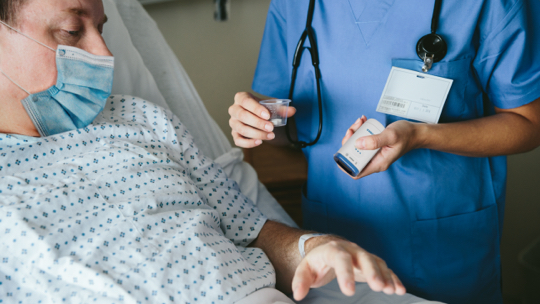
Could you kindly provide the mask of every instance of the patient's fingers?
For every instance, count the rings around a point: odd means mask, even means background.
[[[394,294],[395,292],[395,285],[393,280],[391,276],[392,273],[391,270],[387,268],[386,262],[379,258],[376,258],[377,263],[385,282],[385,286],[384,286],[382,291],[387,294]]]
[[[360,276],[364,278],[372,290],[377,291],[382,291],[387,294],[394,294],[403,295],[406,293],[406,289],[400,280],[391,269],[389,269],[385,261],[378,257],[365,251],[356,245],[357,244],[349,243],[352,248],[357,247],[356,251],[357,263],[356,267],[360,267],[361,272]]]
[[[334,240],[314,248],[302,261],[296,270],[292,288],[293,286],[294,298],[298,301],[303,299],[308,292],[310,287],[315,288],[325,285],[336,277],[342,293],[348,296],[354,295],[356,286],[355,281],[362,282],[366,282],[372,290],[378,292],[382,291],[388,294],[396,294],[403,295],[406,291],[403,285],[396,275],[389,269],[384,261],[378,257],[369,253],[354,243],[342,240]]]
[[[406,293],[406,289],[399,278],[397,276],[394,272],[390,270],[392,279],[394,283],[396,290],[396,294],[400,295],[404,295]]]
[[[367,282],[371,289],[378,292],[383,290],[384,285],[383,280],[381,276],[380,270],[373,256],[365,251],[360,251],[357,255],[359,266],[362,271],[364,275],[365,281]]]
[[[316,278],[305,258],[296,269],[292,284],[293,295],[295,300],[299,301],[305,298],[309,291]]]
[[[382,291],[387,294],[394,294],[402,295],[406,293],[405,287],[399,279],[387,265],[385,261],[376,256],[366,252],[366,253],[361,255],[366,258],[358,257],[363,260],[360,262],[363,275],[371,289],[375,291]]]
[[[350,253],[344,250],[337,250],[335,254],[332,256],[331,265],[334,268],[338,283],[343,294],[350,296],[354,295],[355,291],[355,283],[353,269],[353,261],[352,257]]]

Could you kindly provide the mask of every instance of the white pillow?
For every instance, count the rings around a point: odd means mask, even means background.
[[[113,54],[119,54],[115,59],[115,67],[113,89],[112,94],[123,94],[136,96],[156,104],[167,109],[170,109],[164,98],[160,92],[154,78],[145,65],[141,56],[132,43],[129,33],[121,17],[115,4],[110,0],[103,0],[106,15],[108,16],[108,21],[104,27],[103,36],[107,45]]]
[[[113,94],[124,94],[137,96],[169,109],[180,118],[182,122],[190,131],[197,145],[205,155],[209,156],[222,166],[229,176],[237,181],[241,189],[259,208],[270,219],[277,220],[292,226],[297,226],[285,211],[258,180],[256,172],[249,164],[242,162],[243,154],[240,149],[231,149],[230,144],[222,131],[208,113],[193,85],[189,77],[161,34],[157,26],[137,0],[103,0],[105,11],[109,19],[104,28],[104,37],[107,44],[115,56],[115,77],[113,89]],[[160,82],[158,86],[156,79]]]

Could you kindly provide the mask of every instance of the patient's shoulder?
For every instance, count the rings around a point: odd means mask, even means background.
[[[118,113],[124,113],[131,109],[143,109],[144,112],[148,109],[163,111],[167,110],[150,101],[143,99],[139,97],[128,95],[111,95],[108,99],[103,111],[107,110]]]
[[[106,122],[121,123],[137,122],[142,123],[147,123],[150,121],[154,122],[157,119],[172,119],[173,114],[168,110],[149,101],[138,97],[127,95],[111,95],[107,100],[104,110],[99,115],[94,122],[94,124]]]
[[[156,140],[163,141],[171,137],[182,136],[186,136],[187,131],[185,127],[175,115],[171,111],[144,99],[137,97],[126,95],[113,95],[108,98],[104,109],[94,121],[92,125],[93,130],[111,128],[121,130],[128,132],[143,133],[155,138]]]

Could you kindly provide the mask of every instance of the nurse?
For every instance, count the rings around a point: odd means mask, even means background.
[[[540,145],[540,18],[540,2],[536,0],[443,1],[436,33],[443,37],[448,47],[446,55],[425,74],[454,80],[437,123],[425,123],[376,111],[392,67],[402,68],[420,74],[424,63],[417,54],[416,45],[419,39],[430,32],[435,1],[353,0],[316,0],[312,25],[317,41],[320,60],[323,127],[319,142],[303,149],[308,162],[308,179],[302,203],[305,228],[342,235],[385,259],[411,292],[424,298],[456,304],[502,303],[500,259],[499,251],[505,203],[506,155],[529,151]],[[309,1],[272,0],[253,87],[257,93],[278,98],[289,96],[293,58],[298,40],[305,28]],[[282,137],[282,128],[273,129],[267,111],[258,104],[258,98],[248,93],[239,93],[229,110],[233,137],[238,146],[248,148],[260,145],[262,141]],[[308,142],[315,140],[318,134],[319,116],[316,75],[309,52],[304,50],[298,70],[290,115],[294,115],[298,140]],[[364,121],[365,117],[378,119],[387,129],[379,135],[359,139],[355,145],[360,149],[381,149],[357,179],[352,179],[336,166],[332,156]],[[304,46],[311,46],[308,38]]]

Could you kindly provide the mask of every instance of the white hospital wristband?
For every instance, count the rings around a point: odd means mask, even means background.
[[[322,236],[326,234],[319,233],[315,233],[317,234],[306,234],[301,236],[299,240],[298,247],[302,258],[304,258],[306,254],[305,251],[305,242],[310,239],[314,237]]]

